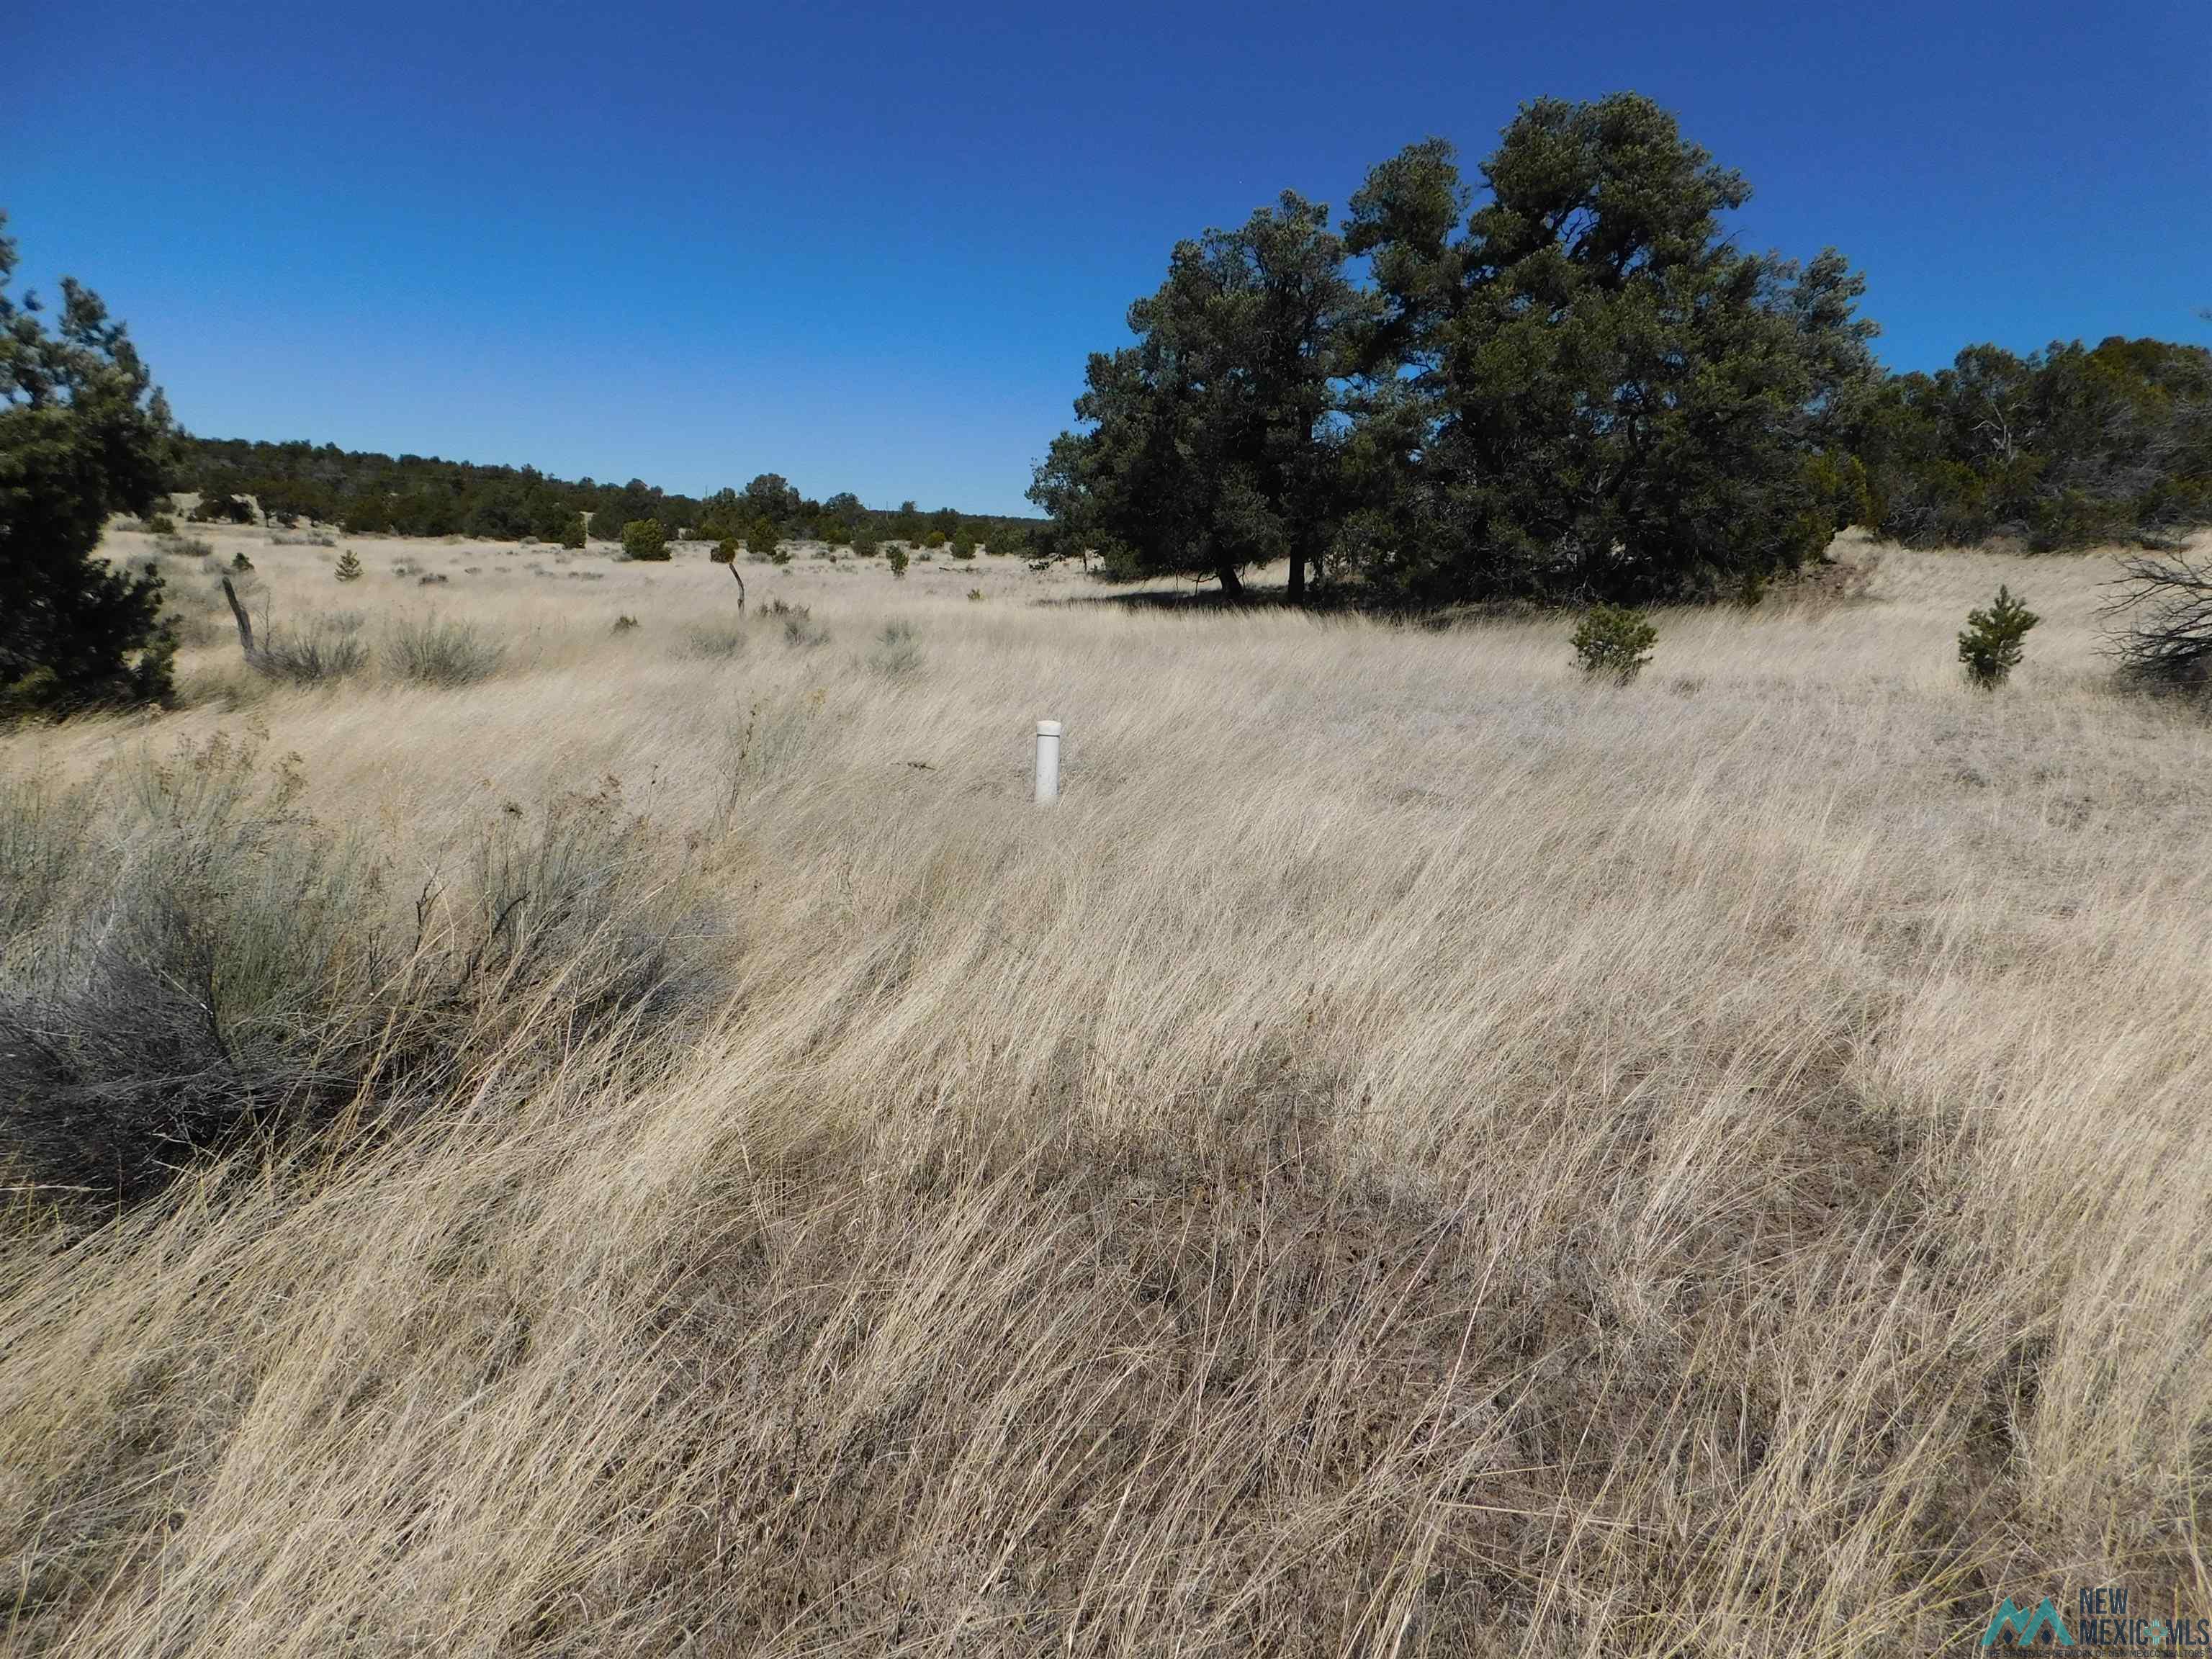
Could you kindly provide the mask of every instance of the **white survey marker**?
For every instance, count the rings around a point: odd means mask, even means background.
[[[1063,726],[1057,720],[1040,720],[1036,726],[1035,799],[1040,803],[1056,800],[1059,793],[1060,752]]]

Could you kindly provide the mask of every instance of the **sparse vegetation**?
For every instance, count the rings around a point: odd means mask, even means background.
[[[887,550],[886,561],[895,579],[904,579],[911,560],[905,546],[901,544],[893,544]]]
[[[389,670],[401,678],[442,687],[462,687],[489,678],[498,671],[505,659],[505,647],[489,637],[476,623],[438,618],[434,614],[418,617],[401,617],[392,623],[385,642],[385,660]]]
[[[303,684],[325,684],[359,673],[369,665],[371,653],[361,635],[359,618],[349,616],[318,617],[301,627],[276,626],[265,630],[252,660],[254,667],[271,678]]]
[[[878,672],[892,678],[903,678],[913,674],[920,666],[921,657],[917,635],[912,623],[896,620],[885,625],[878,633],[869,664]]]
[[[827,643],[830,636],[828,629],[814,620],[810,606],[790,604],[778,598],[764,607],[764,615],[777,621],[787,643],[803,649],[811,649]]]
[[[1658,696],[1580,696],[1558,612],[1479,611],[1443,630],[1255,611],[1162,623],[1114,604],[977,608],[800,565],[748,655],[726,668],[684,659],[710,572],[628,568],[611,588],[458,592],[481,625],[580,599],[567,634],[466,699],[362,673],[322,694],[192,710],[193,749],[135,719],[15,731],[0,792],[0,1125],[19,1198],[0,1230],[1,1617],[25,1653],[380,1650],[678,1652],[699,1631],[738,1649],[1470,1652],[1487,1643],[1581,1652],[1922,1653],[1973,1644],[2002,1584],[2124,1582],[2149,1605],[2191,1605],[2200,1548],[2185,1507],[2212,1404],[2192,1385],[2212,1296],[2201,1204],[2204,890],[2193,847],[2212,725],[2097,683],[2101,563],[1887,552],[1867,602],[1784,601],[1667,623]],[[2004,581],[2036,592],[2038,673],[1964,702],[1942,672],[1963,614]],[[1030,724],[1071,721],[1064,810],[1030,802]],[[255,552],[272,593],[328,592],[317,556]],[[2118,1202],[2081,1174],[2154,1157],[2168,1177]],[[817,652],[781,648],[796,597],[837,637]],[[204,732],[260,726],[259,759],[208,758]],[[405,588],[380,582],[362,605],[371,643]],[[544,807],[583,781],[569,837]],[[1071,570],[1033,586],[1087,598]]]
[[[750,636],[744,625],[737,621],[715,620],[694,623],[685,634],[687,654],[694,657],[710,659],[726,659],[743,654]]]
[[[2121,625],[2116,650],[2125,674],[2144,684],[2167,690],[2212,688],[2212,566],[2179,554],[2167,557],[2136,556],[2124,562],[2118,596],[2103,611]]]
[[[391,865],[367,839],[336,837],[302,811],[298,757],[272,767],[253,749],[219,738],[133,764],[119,780],[76,786],[12,782],[0,792],[0,834],[37,865],[38,888],[9,884],[10,947],[0,962],[0,1137],[20,1170],[65,1205],[143,1201],[194,1161],[235,1146],[249,1131],[273,1152],[302,1129],[333,1125],[339,1144],[386,1133],[517,1038],[531,1042],[531,986],[592,1023],[633,1026],[666,984],[672,940],[655,929],[657,876],[635,868],[643,838],[611,795],[578,799],[493,824],[430,883],[410,914],[382,902]]]

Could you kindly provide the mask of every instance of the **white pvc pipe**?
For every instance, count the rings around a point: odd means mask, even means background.
[[[1036,743],[1035,799],[1039,804],[1056,800],[1059,793],[1060,752],[1063,726],[1056,720],[1039,720],[1036,728]]]

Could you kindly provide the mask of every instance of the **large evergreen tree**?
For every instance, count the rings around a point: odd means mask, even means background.
[[[166,489],[173,428],[167,407],[121,324],[110,319],[97,295],[67,279],[58,325],[49,331],[33,295],[15,302],[6,292],[16,264],[15,244],[0,234],[0,702],[64,709],[100,702],[142,702],[167,694],[173,645],[160,616],[161,583],[152,573],[128,575],[94,556],[108,515],[118,511],[146,512]]]
[[[1869,325],[1852,316],[1863,283],[1831,249],[1808,265],[1737,250],[1724,234],[1722,216],[1748,198],[1748,185],[1680,136],[1674,118],[1648,100],[1626,93],[1583,105],[1544,99],[1524,107],[1482,171],[1489,197],[1453,234],[1465,195],[1449,147],[1431,140],[1379,168],[1353,200],[1347,246],[1371,256],[1386,313],[1370,337],[1367,367],[1394,392],[1403,488],[1389,496],[1389,528],[1370,548],[1370,575],[1425,598],[1522,593],[1562,599],[1638,600],[1688,592],[1792,567],[1820,549],[1838,524],[1840,411],[1864,395],[1875,374]]]
[[[1328,224],[1328,210],[1285,191],[1275,210],[1260,210],[1240,228],[1212,231],[1175,248],[1164,286],[1129,308],[1137,345],[1092,357],[1076,412],[1090,429],[1060,435],[1037,471],[1030,498],[1109,548],[1133,571],[1213,573],[1234,593],[1242,568],[1287,556],[1291,597],[1303,597],[1306,572],[1324,553],[1343,504],[1339,460],[1346,349],[1364,301],[1344,271],[1344,248]]]
[[[1055,441],[1030,490],[1074,544],[1097,546],[1132,572],[1215,571],[1232,591],[1241,568],[1287,555],[1292,597],[1314,564],[1360,573],[1373,590],[1427,602],[1503,594],[1632,602],[1751,583],[1814,554],[1865,499],[1844,440],[1876,378],[1867,324],[1853,315],[1863,283],[1832,250],[1807,265],[1735,249],[1722,222],[1749,193],[1647,99],[1623,94],[1589,105],[1544,100],[1524,107],[1484,168],[1480,205],[1440,140],[1413,146],[1375,170],[1357,196],[1341,241],[1317,209],[1291,194],[1240,228],[1179,245],[1163,288],[1130,308],[1135,345],[1091,357],[1077,413],[1087,425]],[[1371,288],[1350,280],[1346,255],[1368,257]]]

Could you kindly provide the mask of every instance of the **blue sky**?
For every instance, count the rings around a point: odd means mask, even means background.
[[[1340,209],[1369,166],[1424,135],[1453,138],[1472,170],[1522,100],[1638,89],[1679,112],[1687,133],[1753,182],[1739,239],[1802,256],[1834,243],[1867,273],[1885,362],[1934,368],[1972,339],[2018,348],[2118,332],[2212,342],[2211,3],[1510,6],[1291,4],[1246,9],[632,5],[286,7],[82,1],[10,10],[1,22],[0,197],[33,283],[77,274],[128,320],[186,426],[210,435],[312,439],[703,490],[776,470],[811,495],[1021,512],[1030,465],[1068,418],[1087,351],[1121,343],[1127,302],[1159,281],[1171,242],[1296,188]]]

